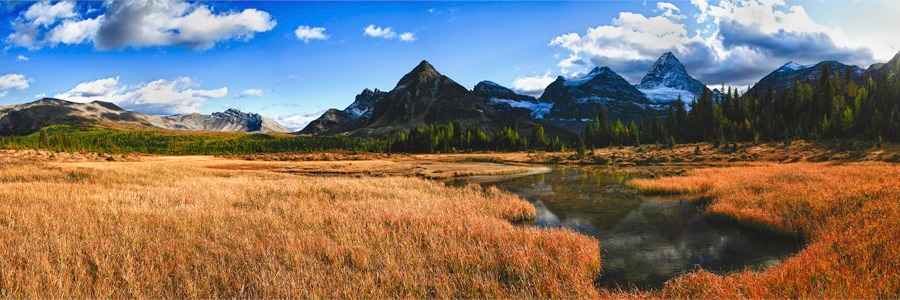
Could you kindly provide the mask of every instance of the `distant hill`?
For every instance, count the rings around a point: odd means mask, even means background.
[[[273,120],[254,113],[244,113],[234,109],[210,115],[190,114],[167,116],[153,116],[125,110],[112,103],[99,101],[87,103],[80,103],[52,98],[45,98],[40,100],[23,104],[0,106],[0,134],[27,134],[35,132],[46,126],[64,124],[72,125],[83,124],[126,126],[131,126],[177,130],[216,131],[259,132],[289,132],[291,131]]]

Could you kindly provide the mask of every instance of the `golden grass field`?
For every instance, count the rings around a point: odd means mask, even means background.
[[[7,298],[234,298],[633,298],[899,298],[900,290],[900,165],[880,162],[838,163],[756,163],[752,165],[691,169],[681,176],[633,180],[628,185],[647,193],[680,194],[709,198],[708,216],[806,241],[807,247],[794,256],[763,271],[748,271],[719,275],[699,270],[673,279],[660,291],[614,291],[595,288],[594,281],[602,273],[597,240],[563,229],[537,229],[522,224],[534,218],[534,206],[514,195],[496,189],[456,188],[418,178],[430,173],[452,176],[519,173],[526,167],[479,163],[483,156],[399,156],[347,161],[270,160],[206,157],[115,156],[111,162],[104,155],[6,151],[0,153],[0,295]]]
[[[210,166],[246,162],[203,157],[157,157],[134,161],[38,162],[16,159],[1,162],[0,180],[0,295],[9,298],[197,298],[224,297],[277,298],[494,297],[576,298],[597,296],[591,284],[600,270],[597,240],[565,230],[547,230],[512,224],[534,218],[534,207],[516,196],[495,189],[451,188],[432,181],[406,177],[311,177],[261,170],[214,169]]]

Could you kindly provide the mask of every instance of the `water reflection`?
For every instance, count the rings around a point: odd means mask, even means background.
[[[715,272],[738,270],[748,267],[763,267],[778,263],[784,257],[798,249],[794,243],[740,230],[731,226],[709,222],[703,217],[701,203],[695,200],[681,199],[654,199],[643,197],[623,186],[629,175],[601,169],[579,168],[561,168],[546,174],[518,178],[503,182],[487,183],[512,191],[531,201],[537,210],[536,227],[566,227],[595,237],[600,241],[603,271],[600,281],[605,287],[634,286],[641,288],[658,288],[667,280],[681,273],[700,267]]]

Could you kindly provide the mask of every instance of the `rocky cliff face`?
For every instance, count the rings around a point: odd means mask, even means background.
[[[245,113],[235,109],[229,109],[223,112],[217,112],[210,115],[206,115],[194,113],[163,117],[165,119],[171,121],[171,125],[167,126],[170,129],[194,130],[205,131],[224,131],[247,132],[289,132],[291,131],[275,121],[267,118],[255,113]]]
[[[383,101],[387,93],[379,90],[364,89],[361,93],[356,96],[354,102],[343,110],[330,109],[321,116],[311,122],[296,134],[319,135],[332,135],[340,133],[352,131],[366,126],[369,122],[375,107],[377,105]]]

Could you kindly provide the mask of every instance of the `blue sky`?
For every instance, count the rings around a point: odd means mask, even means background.
[[[0,59],[0,104],[23,103],[48,95],[76,101],[106,100],[134,110],[152,114],[207,113],[232,108],[262,113],[297,129],[329,107],[345,108],[363,88],[392,89],[398,79],[425,58],[441,72],[469,88],[482,80],[490,80],[535,96],[556,76],[574,76],[595,66],[609,66],[635,84],[658,56],[670,50],[680,58],[693,76],[710,85],[728,85],[744,87],[790,60],[806,64],[828,59],[862,66],[889,59],[900,49],[897,17],[900,13],[900,1],[721,1],[469,2],[185,2],[180,0],[142,0],[134,1],[79,2],[55,1],[5,3],[0,14],[8,26],[0,28],[4,46]]]

